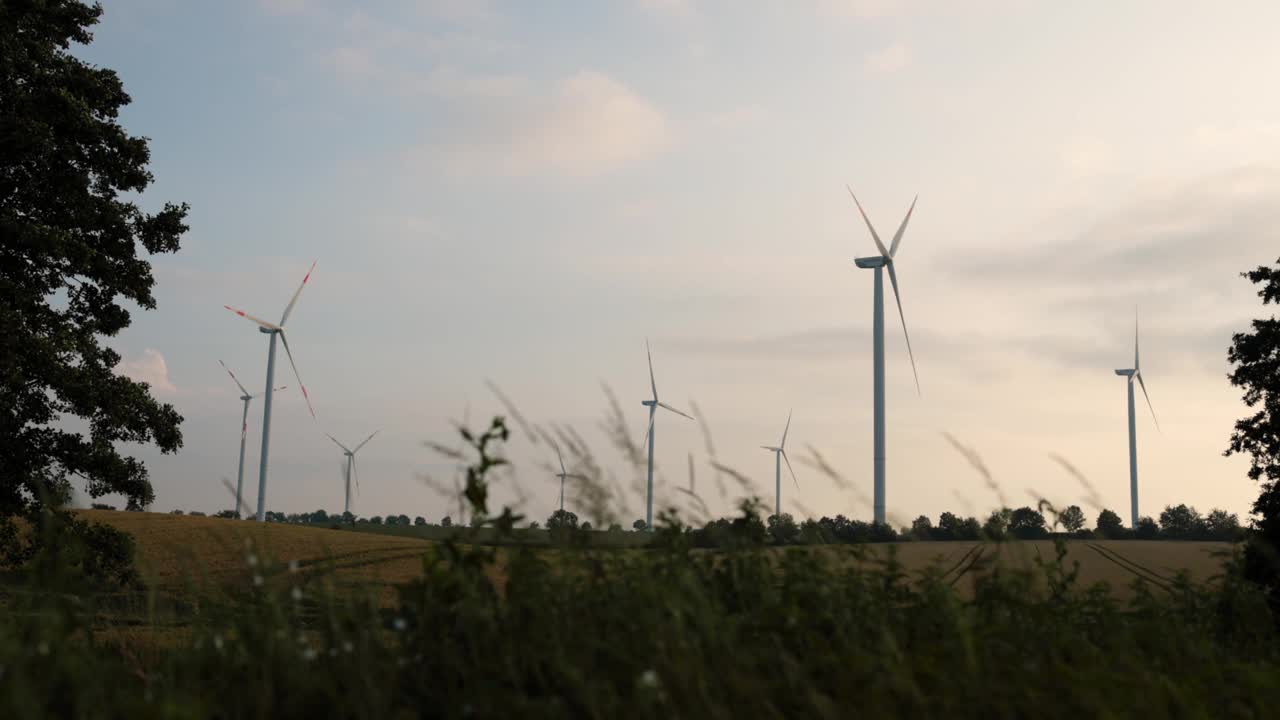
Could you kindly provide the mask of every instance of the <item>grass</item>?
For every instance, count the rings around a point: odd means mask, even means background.
[[[190,585],[181,603],[151,613],[170,625],[92,631],[103,616],[99,598],[85,592],[71,596],[34,584],[10,596],[0,623],[0,717],[135,717],[737,717],[1130,717],[1266,717],[1280,700],[1280,653],[1271,619],[1258,595],[1228,572],[1209,585],[1166,571],[1187,561],[1206,574],[1215,568],[1194,543],[1157,543],[1120,557],[1121,550],[1096,543],[962,543],[695,551],[676,543],[642,551],[465,546],[340,531],[136,513],[104,513],[94,518],[138,531],[140,559],[179,586],[183,563],[208,561],[220,587],[212,594]],[[1126,584],[1124,598],[1087,580],[1094,571]],[[365,572],[374,572],[392,593],[359,592]],[[382,557],[407,548],[417,556],[414,570]],[[342,566],[338,557],[360,559],[362,565]],[[1135,578],[1150,573],[1166,586]]]
[[[549,548],[519,541],[505,512],[484,533],[501,535],[505,545],[464,544],[468,532],[428,540],[405,528],[381,533],[194,517],[98,511],[86,516],[134,534],[145,592],[105,592],[43,565],[0,586],[0,717],[438,717],[451,718],[884,717],[1015,718],[1142,717],[1271,717],[1280,702],[1280,649],[1275,622],[1259,590],[1241,580],[1234,548],[1218,543],[1061,541],[760,547],[732,541],[722,550],[692,550],[689,536],[661,524],[651,547],[633,549],[591,545]],[[499,467],[485,445],[507,436],[500,419],[483,436],[466,435],[480,458],[468,471],[465,494],[475,513],[484,515],[488,469]],[[744,501],[738,528],[759,527],[753,503]]]

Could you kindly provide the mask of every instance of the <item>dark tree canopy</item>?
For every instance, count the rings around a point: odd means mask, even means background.
[[[1099,514],[1096,523],[1096,528],[1100,534],[1108,538],[1114,538],[1118,537],[1124,533],[1124,529],[1123,522],[1118,514],[1111,510],[1107,509],[1103,509]]]
[[[151,182],[147,139],[131,136],[118,124],[118,111],[131,101],[114,71],[85,64],[70,53],[71,43],[86,44],[103,9],[74,0],[6,0],[0,3],[0,214],[0,517],[27,511],[43,502],[67,499],[72,478],[82,480],[90,497],[119,492],[143,507],[154,499],[144,464],[115,450],[118,442],[153,443],[166,453],[181,447],[180,417],[173,407],[153,400],[148,386],[113,373],[121,357],[99,343],[130,325],[128,302],[148,310],[155,307],[152,270],[146,255],[177,251],[188,206],[170,204],[150,215],[120,194],[142,192]],[[63,420],[78,417],[85,430],[70,430]]]
[[[1081,531],[1085,526],[1086,522],[1086,518],[1084,513],[1080,507],[1076,505],[1071,505],[1061,512],[1058,518],[1058,521],[1068,533],[1075,533]]]
[[[1236,422],[1226,455],[1247,454],[1251,459],[1249,477],[1261,481],[1261,492],[1253,507],[1257,518],[1258,539],[1249,547],[1246,557],[1246,569],[1252,577],[1272,588],[1273,605],[1280,611],[1280,517],[1280,322],[1274,315],[1269,318],[1252,320],[1250,332],[1234,334],[1227,358],[1234,367],[1229,376],[1231,384],[1242,389],[1244,402],[1255,413]],[[1266,305],[1280,302],[1280,259],[1275,268],[1262,266],[1242,275],[1259,287],[1258,294]]]

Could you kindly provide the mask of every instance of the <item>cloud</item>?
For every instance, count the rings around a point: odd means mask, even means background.
[[[820,12],[830,15],[860,19],[886,17],[902,12],[906,6],[905,0],[818,0],[818,8]]]
[[[306,0],[260,0],[260,6],[267,12],[274,15],[292,15],[302,13],[306,8]]]
[[[155,392],[168,394],[175,393],[177,389],[169,378],[166,360],[158,350],[149,348],[144,350],[141,356],[133,359],[123,358],[114,369],[115,373],[139,382],[148,383]]]
[[[468,175],[496,174],[514,176],[548,173],[570,177],[588,177],[600,175],[638,162],[659,152],[669,143],[668,120],[658,108],[621,83],[599,72],[582,71],[562,81],[553,97],[510,103],[487,129],[479,125],[467,136],[452,144],[429,148],[429,154],[443,153],[449,157],[455,170]]]
[[[891,73],[902,69],[909,65],[911,60],[910,50],[900,43],[895,43],[867,56],[864,61],[864,66],[870,71],[880,73]]]
[[[635,0],[638,7],[647,12],[667,17],[684,18],[691,17],[694,13],[694,8],[691,0]]]

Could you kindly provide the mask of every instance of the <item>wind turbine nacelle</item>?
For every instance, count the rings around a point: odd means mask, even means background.
[[[1116,369],[1115,371],[1116,375],[1130,377],[1134,375],[1135,371],[1132,369]]]
[[[644,400],[646,401],[642,401],[642,405],[647,407],[651,407],[655,405],[657,401],[653,400]]]
[[[265,327],[259,326],[258,328],[259,332],[270,335],[277,331],[273,330],[275,329],[270,329]]]
[[[884,267],[886,264],[886,259],[882,256],[876,256],[872,257],[856,258],[854,261],[857,267],[865,269],[871,269]]]

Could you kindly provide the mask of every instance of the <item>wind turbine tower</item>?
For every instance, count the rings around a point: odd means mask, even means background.
[[[873,321],[873,397],[874,419],[873,440],[874,498],[873,502],[874,522],[880,524],[886,523],[886,467],[884,324],[883,273],[887,269],[902,323],[918,394],[920,387],[903,312],[894,260],[915,205],[914,199],[906,215],[892,240],[891,246],[886,249],[852,190],[847,188],[872,236],[880,255],[858,258],[854,261],[858,268],[874,270]]]
[[[271,323],[229,306],[223,306],[228,310],[258,325],[259,331],[270,336],[266,379],[264,397],[264,410],[262,444],[260,456],[260,472],[256,518],[260,522],[265,521],[266,489],[268,470],[274,371],[277,337],[282,342],[294,373],[314,420],[315,415],[307,390],[301,380],[284,331],[284,327],[303,289],[306,285],[315,266],[314,262],[286,307],[279,323]]]
[[[660,407],[692,420],[691,416],[659,400],[648,341],[646,339],[646,346],[653,398],[649,400],[642,401],[642,405],[649,407],[649,421],[646,436],[648,443],[648,459],[646,493],[646,530],[652,531],[654,451],[655,416],[657,408]]]
[[[1158,431],[1159,424],[1149,397],[1140,368],[1138,332],[1138,322],[1135,314],[1135,347],[1134,366],[1130,369],[1115,369],[1116,374],[1127,378],[1128,429],[1131,502],[1131,527],[1136,530],[1139,520],[1137,459],[1134,380],[1135,378],[1141,388]]]
[[[564,512],[565,486],[565,479],[570,478],[583,480],[587,479],[584,475],[568,473],[560,450],[557,444],[555,448],[561,469],[561,472],[555,474],[560,481],[559,511]]]
[[[218,360],[242,393],[240,398],[243,402],[242,429],[240,442],[238,470],[235,498],[235,516],[239,518],[243,503],[242,496],[245,454],[247,435],[247,417],[251,400],[262,394],[253,395],[248,392],[222,360]],[[274,390],[285,390],[286,386],[280,386]]]
[[[326,436],[343,450],[346,460],[344,484],[345,488],[344,515],[350,513],[352,480],[354,474],[358,487],[358,473],[356,469],[355,454],[381,430],[377,430],[353,449],[349,449],[333,436],[326,432]]]
[[[785,453],[785,444],[791,419],[791,413],[789,412],[788,420],[779,446],[761,446],[762,448],[775,453],[775,515],[780,519],[782,514],[781,503],[781,463],[785,460],[789,471],[792,476],[798,491],[799,487],[794,472]]]

